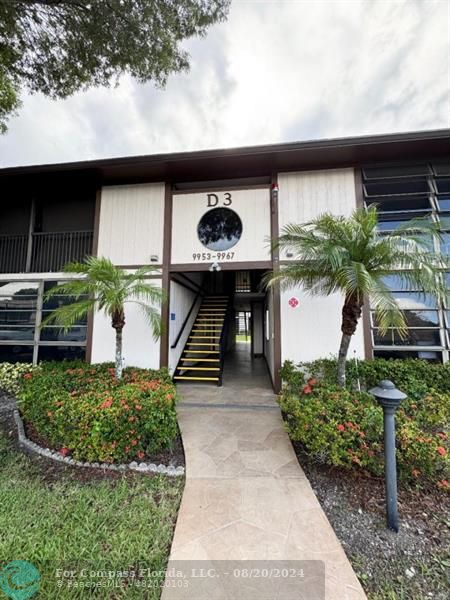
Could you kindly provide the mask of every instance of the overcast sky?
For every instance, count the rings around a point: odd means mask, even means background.
[[[38,95],[25,97],[19,116],[11,120],[8,133],[0,137],[0,166],[67,161],[312,139],[450,127],[450,0],[247,0],[233,0],[228,21],[210,29],[206,38],[189,41],[186,45],[192,55],[190,73],[172,76],[165,90],[157,90],[152,84],[140,85],[126,77],[116,89],[93,89],[64,101],[53,101]]]

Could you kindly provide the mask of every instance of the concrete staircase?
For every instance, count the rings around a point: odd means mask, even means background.
[[[205,296],[203,300],[175,372],[173,379],[177,382],[213,382],[220,386],[222,382],[223,362],[223,341],[229,304],[229,296]]]

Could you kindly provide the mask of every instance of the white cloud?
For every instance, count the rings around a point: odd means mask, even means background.
[[[242,1],[234,0],[228,21],[210,29],[208,37],[186,43],[192,57],[190,73],[172,76],[165,90],[156,90],[152,84],[140,85],[126,77],[116,89],[94,89],[66,100],[55,102],[40,96],[26,97],[19,116],[11,121],[8,134],[0,138],[0,165],[9,165],[64,161],[298,140],[315,138],[450,127],[450,3],[445,0],[358,0]]]

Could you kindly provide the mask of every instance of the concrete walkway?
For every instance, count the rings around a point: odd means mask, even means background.
[[[169,568],[179,566],[215,565],[216,577],[190,579],[187,588],[167,587],[162,595],[164,600],[228,599],[233,600],[271,599],[290,600],[363,600],[365,595],[340,544],[299,464],[284,428],[281,415],[273,394],[263,382],[264,363],[252,361],[256,383],[262,384],[248,390],[237,379],[221,388],[187,385],[178,388],[184,398],[178,410],[186,457],[186,485],[179,514],[170,556]],[[262,566],[278,565],[301,566],[307,577],[280,580],[272,573],[261,583],[230,576],[229,569],[254,564]],[[253,561],[271,561],[258,564]],[[305,563],[289,561],[315,561]],[[215,561],[232,561],[223,564]]]

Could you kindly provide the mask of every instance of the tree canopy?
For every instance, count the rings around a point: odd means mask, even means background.
[[[19,92],[23,87],[32,92],[40,92],[52,98],[65,98],[77,91],[94,86],[108,86],[117,82],[120,76],[127,73],[140,82],[152,81],[162,87],[170,74],[189,69],[189,54],[180,46],[183,40],[205,34],[209,26],[226,18],[231,0],[0,0],[0,131],[5,131],[7,118],[20,106]]]
[[[355,331],[365,303],[369,302],[374,312],[374,320],[381,334],[386,334],[392,327],[403,338],[406,334],[408,325],[406,316],[387,284],[386,278],[394,274],[403,290],[417,290],[417,296],[435,295],[441,303],[446,301],[448,293],[442,274],[449,265],[448,258],[434,248],[436,240],[439,248],[441,237],[439,225],[426,219],[416,219],[406,223],[389,234],[379,233],[377,207],[356,209],[349,217],[338,216],[328,213],[323,214],[306,224],[287,224],[282,231],[282,235],[275,241],[275,246],[293,254],[293,259],[281,265],[278,270],[267,275],[266,281],[269,285],[280,284],[282,289],[297,287],[314,296],[327,296],[340,292],[343,300],[341,324],[342,337],[338,355],[338,383],[345,385],[345,363],[351,338]]]

